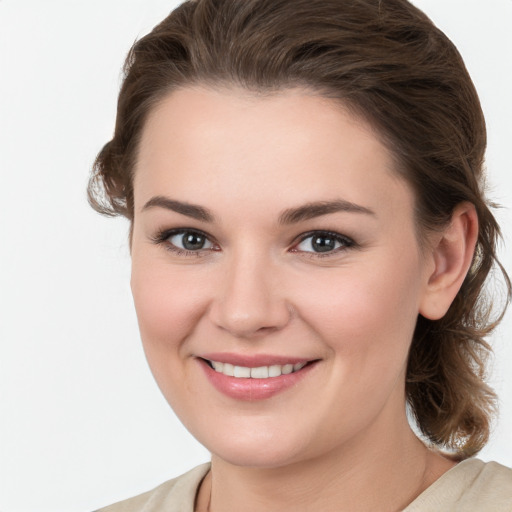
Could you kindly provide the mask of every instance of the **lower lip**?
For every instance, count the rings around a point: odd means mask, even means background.
[[[294,386],[307,376],[312,369],[316,366],[316,362],[309,363],[300,370],[289,374],[264,379],[244,378],[239,378],[227,376],[214,370],[203,359],[198,359],[199,362],[211,384],[219,391],[228,397],[240,400],[251,401],[267,399],[280,393]]]

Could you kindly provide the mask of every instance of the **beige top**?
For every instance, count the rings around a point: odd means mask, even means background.
[[[512,470],[494,462],[486,463],[477,459],[469,459],[458,464],[442,476],[407,507],[403,512],[512,512]],[[193,512],[195,497],[200,483],[209,469],[209,464],[203,464],[177,478],[164,483],[150,491],[135,497],[104,508],[96,512]]]

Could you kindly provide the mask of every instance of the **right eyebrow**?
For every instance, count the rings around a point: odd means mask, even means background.
[[[214,221],[214,215],[207,209],[200,206],[185,202],[174,200],[164,196],[154,196],[142,207],[141,212],[153,208],[158,207],[173,211],[197,220],[210,223]]]

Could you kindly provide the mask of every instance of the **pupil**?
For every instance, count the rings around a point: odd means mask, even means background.
[[[313,248],[316,252],[327,252],[333,250],[335,247],[335,240],[331,238],[323,236],[324,237],[317,237],[312,240],[312,244]]]
[[[202,249],[204,245],[205,241],[204,237],[200,235],[192,233],[183,235],[183,247],[188,250],[195,250]]]

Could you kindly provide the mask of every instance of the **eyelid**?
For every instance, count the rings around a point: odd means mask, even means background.
[[[300,235],[291,248],[291,252],[300,253],[313,257],[327,257],[338,254],[343,251],[357,246],[356,242],[352,238],[334,231],[326,230],[313,230],[308,232],[307,232]],[[297,246],[309,238],[316,236],[323,236],[321,235],[331,237],[343,245],[331,251],[322,252],[297,250]]]
[[[179,255],[200,257],[208,253],[220,251],[219,245],[213,237],[207,233],[199,229],[195,228],[179,227],[181,228],[161,229],[154,236],[149,237],[153,243],[164,246],[166,250]],[[356,242],[351,238],[338,232],[327,230],[316,229],[302,234],[297,237],[288,251],[295,253],[299,253],[305,256],[322,258],[336,255],[346,250],[357,247]],[[211,243],[214,247],[195,250],[188,250],[177,246],[169,242],[170,237],[185,233],[193,233],[202,236]],[[297,246],[309,238],[315,236],[324,236],[333,238],[341,244],[341,246],[330,251],[323,252],[307,251],[297,249]]]
[[[195,228],[184,228],[160,229],[155,235],[150,236],[150,240],[157,245],[163,245],[168,250],[179,255],[194,256],[200,256],[207,252],[218,251],[218,244],[212,236],[202,230]],[[210,242],[214,246],[211,248],[205,248],[192,251],[182,248],[176,246],[169,241],[170,238],[177,235],[183,234],[185,233],[190,233],[200,235]]]

